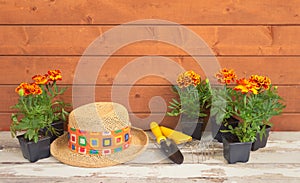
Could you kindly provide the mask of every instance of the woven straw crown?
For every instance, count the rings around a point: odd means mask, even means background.
[[[69,126],[75,128],[83,130],[97,132],[112,131],[124,128],[132,125],[129,121],[129,116],[127,111],[125,107],[120,104],[116,103],[106,102],[99,103],[93,103],[87,104],[76,109],[71,112],[69,118]]]

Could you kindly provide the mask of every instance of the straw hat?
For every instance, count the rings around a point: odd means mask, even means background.
[[[140,129],[132,127],[129,121],[128,113],[125,107],[117,103],[105,102],[97,102],[84,105],[77,108],[70,113],[68,129],[69,132],[57,138],[51,145],[50,151],[55,158],[64,163],[69,165],[83,167],[105,167],[120,164],[131,160],[144,151],[148,143],[148,138],[145,132]]]

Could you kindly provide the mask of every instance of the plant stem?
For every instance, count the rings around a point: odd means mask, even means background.
[[[29,111],[26,104],[25,103],[23,99],[24,99],[23,95],[21,98],[22,105],[23,104],[25,109],[28,114],[29,112]]]
[[[243,97],[244,107],[246,107],[247,101],[247,97],[245,93]]]

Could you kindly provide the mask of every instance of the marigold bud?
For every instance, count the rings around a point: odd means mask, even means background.
[[[19,89],[18,93],[20,96],[24,96],[24,89]]]
[[[209,79],[207,77],[205,80],[206,83],[209,83]]]

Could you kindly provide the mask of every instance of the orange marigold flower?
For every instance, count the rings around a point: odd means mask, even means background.
[[[248,80],[244,78],[236,80],[236,84],[239,85],[245,85],[249,84],[249,80]]]
[[[271,82],[270,78],[266,77],[267,76],[251,75],[250,80],[249,78],[250,82],[252,82],[255,86],[256,84],[256,86],[258,90],[262,88],[265,88],[263,89],[268,90],[271,84]]]
[[[247,92],[252,92],[254,94],[258,94],[258,91],[255,84],[251,82],[251,81],[244,78],[240,79],[236,81],[237,85],[237,86],[233,88],[235,89],[233,90],[240,91],[244,94],[249,93]]]
[[[30,92],[30,94],[37,95],[43,94],[42,93],[42,89],[39,87],[40,86],[34,83],[33,83],[29,85],[28,84],[28,89]]]
[[[48,82],[48,77],[47,79],[48,75],[47,74],[45,75],[41,76],[43,75],[36,75],[31,78],[35,81],[35,84],[47,84]]]
[[[30,84],[23,82],[15,89],[15,93],[16,91],[19,95],[21,94],[25,96],[29,95],[30,94],[31,94],[30,88]]]
[[[234,90],[239,91],[240,91],[244,94],[249,92],[247,91],[249,91],[247,87],[243,85],[239,85],[235,87]]]
[[[180,88],[185,87],[186,87],[192,84],[192,82],[191,78],[187,77],[185,77],[184,73],[181,73],[178,77],[176,83],[177,81],[177,83]]]
[[[189,77],[192,79],[192,83],[195,87],[196,86],[200,83],[200,75],[197,74],[193,71],[187,71],[187,73],[186,73],[188,76]]]
[[[219,82],[225,84],[231,84],[229,83],[234,82],[237,77],[233,69],[230,69],[224,68],[220,70],[219,73],[218,73],[215,75]]]
[[[16,91],[18,93],[20,89],[23,89],[25,87],[23,86],[27,84],[28,83],[23,83],[23,82],[15,89],[15,93]]]
[[[177,79],[177,83],[180,88],[185,87],[187,87],[191,85],[197,86],[200,82],[200,75],[196,74],[195,72],[191,70],[192,71],[187,71],[183,73],[180,74]]]
[[[62,80],[61,71],[59,70],[49,70],[48,72],[48,76],[51,81],[53,81]]]

